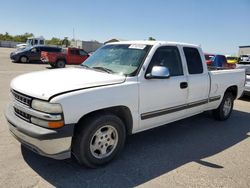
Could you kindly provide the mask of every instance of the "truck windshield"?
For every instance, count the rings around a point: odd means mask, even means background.
[[[26,44],[31,45],[33,45],[33,39],[27,39]]]
[[[124,75],[129,76],[134,76],[142,63],[151,47],[150,45],[136,44],[113,44],[109,45],[106,45],[103,47],[99,49],[82,64],[83,66],[95,69],[104,70],[109,70],[110,73],[115,73]]]

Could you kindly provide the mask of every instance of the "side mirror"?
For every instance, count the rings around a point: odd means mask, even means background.
[[[147,79],[165,79],[170,77],[170,73],[168,68],[163,66],[154,66],[152,69],[151,73],[148,73],[146,76]]]

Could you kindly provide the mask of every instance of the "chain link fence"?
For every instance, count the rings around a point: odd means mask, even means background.
[[[17,44],[22,44],[20,42],[6,41],[4,41],[0,40],[0,47],[13,48],[15,48]]]

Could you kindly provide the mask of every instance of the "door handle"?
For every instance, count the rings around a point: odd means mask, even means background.
[[[180,84],[180,88],[183,89],[187,88],[188,87],[188,83],[186,82],[181,82]]]

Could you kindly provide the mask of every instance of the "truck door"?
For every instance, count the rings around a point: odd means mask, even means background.
[[[79,55],[79,50],[77,49],[69,49],[67,57],[67,63],[70,64],[77,64],[78,60],[79,62],[80,53]]]
[[[78,63],[79,64],[83,63],[89,56],[88,53],[83,50],[79,50],[80,57]]]
[[[201,54],[203,53],[196,48],[190,47],[183,47],[183,50],[186,61],[187,66],[188,82],[188,98],[187,102],[189,105],[188,111],[190,114],[194,114],[203,111],[207,102],[208,97],[209,93],[209,89],[210,85],[209,76],[207,71],[206,64],[202,62]],[[204,58],[203,59],[205,62]]]
[[[183,110],[186,104],[187,98],[187,78],[183,70],[183,62],[182,62],[179,50],[177,46],[164,46],[158,48],[154,54],[149,65],[146,70],[146,74],[142,77],[139,77],[139,94],[140,92],[139,101],[140,101],[139,105],[140,117],[141,121],[140,126],[141,129],[145,129],[157,126],[162,125],[175,120],[181,117],[185,116],[185,110]],[[151,72],[151,71],[154,66],[164,66],[168,68],[170,72],[170,77],[165,79],[147,79],[145,75]]]

